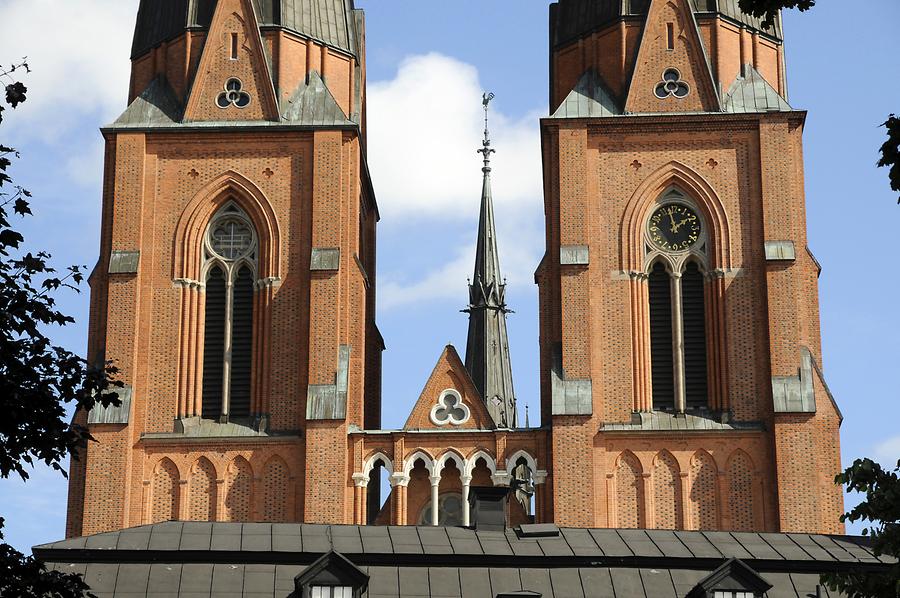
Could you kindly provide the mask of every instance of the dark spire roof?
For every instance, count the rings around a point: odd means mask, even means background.
[[[564,46],[623,18],[645,17],[649,8],[650,0],[559,0],[551,5],[551,47]],[[736,23],[778,39],[783,39],[780,15],[772,26],[764,27],[761,19],[742,12],[738,5],[738,0],[690,0],[695,13],[699,15],[714,14]]]
[[[355,56],[359,55],[356,11],[353,0],[252,0],[259,22],[262,27],[281,27]],[[157,45],[181,35],[188,29],[208,29],[217,0],[141,0],[139,8],[132,50],[132,58],[136,58]]]
[[[466,366],[490,413],[498,427],[517,427],[516,404],[511,371],[511,364],[505,314],[510,312],[505,302],[505,283],[501,276],[497,244],[490,175],[491,171],[490,156],[495,150],[491,148],[490,134],[488,128],[488,106],[494,94],[485,94],[483,101],[485,113],[485,128],[483,146],[478,152],[484,154],[483,185],[474,272],[469,288],[469,306],[465,311],[470,315],[466,355]]]

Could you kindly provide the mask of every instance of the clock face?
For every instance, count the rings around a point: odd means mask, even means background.
[[[694,211],[688,207],[680,204],[669,204],[658,208],[651,217],[648,226],[650,238],[655,245],[661,249],[669,251],[680,251],[687,250],[698,241],[701,231],[700,219]]]

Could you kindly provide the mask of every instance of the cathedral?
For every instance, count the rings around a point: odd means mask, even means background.
[[[760,596],[787,583],[792,597],[815,591],[817,563],[878,567],[863,545],[843,538],[839,435],[842,415],[823,377],[817,287],[820,266],[807,245],[802,142],[806,113],[790,105],[780,18],[770,25],[739,11],[735,0],[559,0],[549,5],[550,111],[541,121],[546,251],[534,274],[539,293],[540,414],[521,420],[513,383],[491,179],[490,94],[484,94],[483,181],[475,262],[468,290],[468,335],[464,355],[454,347],[435,348],[436,363],[402,429],[381,429],[381,358],[385,345],[376,323],[378,208],[366,158],[366,20],[351,0],[141,0],[135,29],[128,108],[103,130],[106,146],[99,262],[91,275],[89,359],[115,362],[124,383],[119,405],[76,414],[95,439],[72,464],[66,542],[35,548],[39,558],[91,573],[97,549],[124,550],[122,562],[144,562],[133,551],[196,551],[149,557],[142,583],[150,596],[154,562],[237,563],[247,596],[253,564],[272,568],[274,595],[315,596],[603,596],[607,584],[620,596]],[[465,583],[479,583],[480,567],[517,572],[513,583],[490,569],[487,586],[466,593]],[[392,585],[414,577],[439,564],[416,593]],[[93,571],[109,595],[127,595],[118,582]],[[654,587],[647,566],[668,571],[664,585]],[[173,594],[189,596],[186,568]],[[582,588],[565,590],[567,566]],[[204,595],[222,595],[213,574]],[[612,556],[622,577],[601,565]]]

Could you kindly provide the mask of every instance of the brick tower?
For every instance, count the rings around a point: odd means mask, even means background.
[[[79,414],[96,438],[72,468],[67,535],[81,535],[170,519],[344,522],[349,516],[344,479],[333,472],[347,469],[347,427],[380,428],[380,337],[374,322],[376,206],[364,153],[365,93],[364,19],[351,0],[141,0],[134,39],[129,107],[116,122],[103,129],[106,148],[100,259],[90,279],[92,292],[89,355],[94,360],[115,360],[125,384],[122,407]]]
[[[476,269],[469,288],[470,324],[465,364],[451,345],[443,349],[402,430],[380,430],[381,337],[374,323],[376,207],[365,156],[365,60],[363,15],[347,0],[141,0],[136,29],[129,107],[103,134],[107,141],[100,260],[91,277],[90,358],[114,361],[123,374],[122,406],[76,414],[96,438],[71,469],[68,536],[83,535],[169,520],[418,525],[470,525],[469,497],[509,495],[506,523],[538,522],[581,527],[841,533],[842,494],[831,478],[839,471],[840,412],[823,379],[817,292],[818,265],[807,246],[801,136],[806,114],[788,104],[780,22],[770,27],[737,11],[732,0],[558,0],[550,9],[551,116],[541,121],[545,189],[546,253],[536,273],[540,300],[541,428],[518,427],[490,184],[490,137],[486,130]],[[392,486],[386,501],[379,493],[383,480]]]
[[[543,422],[550,425],[552,510],[559,525],[698,529],[841,532],[842,491],[831,481],[840,468],[839,439],[840,413],[823,379],[817,293],[818,264],[807,246],[801,137],[806,113],[788,105],[780,21],[769,27],[735,9],[736,2],[715,0],[561,0],[550,7],[551,116],[542,121],[547,251],[536,275],[540,291]]]

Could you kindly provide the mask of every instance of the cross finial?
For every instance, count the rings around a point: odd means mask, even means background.
[[[495,150],[490,147],[491,143],[489,129],[489,103],[495,98],[495,94],[490,92],[484,93],[482,102],[485,115],[485,126],[483,143],[483,147],[476,152],[483,154],[484,160],[483,172],[487,173],[491,171],[490,164],[490,154],[495,153]]]

